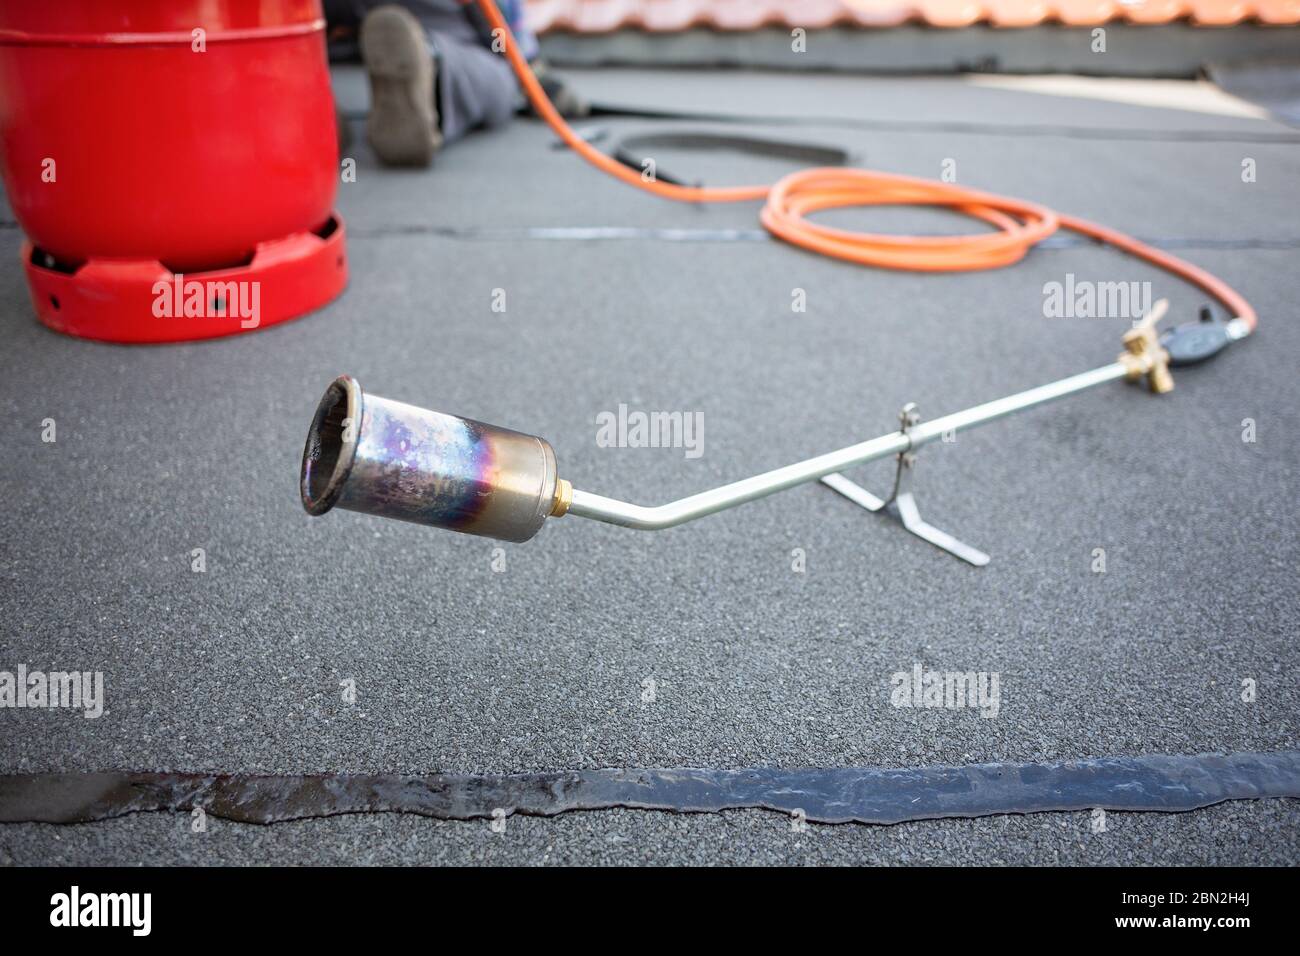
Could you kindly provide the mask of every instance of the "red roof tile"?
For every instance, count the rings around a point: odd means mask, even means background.
[[[697,27],[728,31],[743,31],[766,27],[815,29],[836,26],[888,27],[909,23],[952,28],[984,23],[1000,27],[1025,27],[1045,22],[1076,26],[1091,26],[1116,21],[1138,24],[1161,24],[1184,19],[1196,25],[1221,26],[1251,21],[1275,25],[1300,24],[1300,0],[527,0],[530,21],[539,32],[558,31],[601,33],[622,29],[638,29],[653,32],[677,32]]]

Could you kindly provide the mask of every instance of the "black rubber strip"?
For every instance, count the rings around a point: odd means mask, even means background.
[[[1122,811],[1185,811],[1229,800],[1300,796],[1300,751],[1219,755],[1114,757],[1042,764],[994,764],[906,769],[836,768],[806,769],[759,768],[735,770],[688,769],[598,770],[495,776],[450,775],[218,775],[154,772],[57,773],[0,776],[0,822],[84,823],[145,811],[189,811],[197,807],[223,819],[260,824],[353,813],[400,812],[454,820],[488,818],[501,812],[541,816],[617,807],[693,813],[752,808],[803,814],[812,822],[890,824],[913,820],[1100,808]]]
[[[805,166],[847,166],[855,158],[849,151],[840,147],[745,135],[689,131],[662,131],[624,137],[611,147],[609,154],[635,172],[642,173],[652,150],[723,151],[793,160]],[[660,166],[654,174],[657,180],[677,185],[700,185],[699,181],[666,174]]]
[[[903,133],[945,133],[994,136],[1032,137],[1056,137],[1101,140],[1175,142],[1290,144],[1300,142],[1300,134],[1259,130],[1155,129],[1023,124],[938,120],[891,120],[838,116],[753,115],[650,108],[615,104],[591,103],[589,118],[614,117],[735,124],[754,126],[799,126],[832,127]]]
[[[1242,130],[1172,129],[965,122],[961,121],[889,120],[834,116],[751,115],[675,110],[593,103],[589,115],[572,120],[581,123],[604,117],[616,118],[656,119],[756,126],[808,126],[904,133],[949,133],[965,135],[1028,137],[1054,137],[1078,139],[1132,141],[1281,144],[1300,144],[1300,133]],[[339,110],[340,117],[349,121],[363,121],[369,116],[369,110]]]
[[[616,239],[649,239],[686,242],[766,242],[774,240],[771,234],[762,229],[692,229],[688,228],[600,226],[491,228],[443,226],[424,224],[399,225],[374,227],[349,226],[349,239],[369,239],[427,235],[443,238],[478,241],[543,240],[576,241],[604,241]],[[1172,249],[1281,250],[1300,248],[1300,236],[1271,239],[1245,238],[1172,237],[1139,238],[1141,242],[1155,247]],[[1057,234],[1036,243],[1035,248],[1050,249],[1101,244],[1087,237]],[[0,220],[0,229],[20,228],[16,222]]]
[[[507,241],[522,240],[567,241],[653,240],[676,242],[766,242],[775,240],[771,234],[760,228],[728,228],[706,229],[669,227],[605,226],[505,227],[458,227],[416,223],[369,227],[349,226],[349,239],[379,239],[406,236],[425,236],[470,241]],[[1141,241],[1158,249],[1282,250],[1300,248],[1300,237],[1262,238],[1166,237],[1137,237]],[[1035,249],[1054,249],[1103,244],[1086,236],[1055,234],[1035,244]]]
[[[616,239],[650,239],[687,242],[770,241],[771,235],[762,229],[707,229],[607,226],[505,227],[462,227],[425,224],[398,224],[372,227],[349,227],[349,239],[368,239],[426,235],[442,238],[471,241],[556,240],[563,241],[604,241]]]

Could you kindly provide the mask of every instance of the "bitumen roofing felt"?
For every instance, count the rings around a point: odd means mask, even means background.
[[[989,88],[960,80],[575,70],[574,84],[600,100],[766,114],[816,111],[814,126],[738,128],[847,146],[869,167],[935,178],[951,162],[959,182],[1036,200],[1159,241],[1236,285],[1258,308],[1261,332],[1206,366],[1181,372],[1169,397],[1115,384],[926,448],[916,478],[928,518],[994,556],[973,570],[815,485],[653,535],[563,518],[525,545],[509,545],[342,512],[309,519],[296,498],[302,439],[321,390],[343,371],[377,394],[547,436],[575,486],[652,505],[885,432],[906,400],[930,417],[1112,361],[1127,319],[1044,317],[1043,285],[1067,280],[1149,282],[1183,321],[1205,298],[1161,273],[1089,244],[1052,242],[1009,270],[939,276],[873,271],[813,256],[762,236],[753,204],[698,208],[651,199],[590,171],[533,121],[470,137],[421,172],[385,170],[358,144],[356,181],[339,187],[353,272],[348,292],[317,314],[245,337],[188,345],[128,349],[60,337],[35,323],[17,262],[19,230],[0,229],[0,374],[3,378],[3,661],[104,671],[108,707],[101,718],[28,710],[0,712],[0,772],[132,769],[283,772],[495,773],[592,767],[913,766],[1117,755],[1296,750],[1300,734],[1296,665],[1300,380],[1296,374],[1300,161],[1294,132],[1269,120]],[[1175,814],[1115,814],[1100,833],[1085,812],[795,830],[784,817],[757,809],[702,816],[615,810],[489,825],[373,814],[260,827],[216,821],[203,836],[169,813],[84,825],[2,825],[0,862],[583,862],[1298,863],[1300,804],[1268,799]],[[890,706],[891,674],[926,667],[1001,674],[999,714]],[[600,447],[595,417],[619,407],[703,413],[705,450]],[[777,160],[680,153],[658,159],[715,183],[772,179],[790,166]],[[893,231],[970,229],[935,211],[883,209],[829,214],[825,220]],[[693,124],[598,119],[610,135]],[[882,462],[853,476],[880,490],[890,475]],[[58,420],[58,442],[39,440],[44,418]],[[206,572],[190,571],[194,547],[206,548]],[[806,291],[807,312],[791,311],[793,289]]]

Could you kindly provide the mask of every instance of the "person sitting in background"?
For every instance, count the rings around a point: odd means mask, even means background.
[[[428,166],[439,149],[476,128],[502,126],[525,102],[506,57],[493,50],[492,31],[473,0],[403,0],[399,3],[381,3],[374,0],[325,0],[325,11],[332,38],[359,31],[359,50],[370,80],[371,104],[367,125],[368,140],[382,162],[398,166]],[[525,56],[558,109],[566,116],[584,116],[588,107],[537,61],[538,42],[523,21],[523,0],[497,0]]]

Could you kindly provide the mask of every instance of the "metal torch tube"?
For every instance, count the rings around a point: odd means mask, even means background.
[[[1122,363],[1116,362],[1111,364],[931,420],[921,422],[910,430],[913,448],[921,447],[941,437],[944,433],[965,430],[997,420],[1011,414],[1103,384],[1126,377],[1129,368]]]
[[[1128,369],[1118,362],[915,425],[908,434],[898,431],[659,506],[646,507],[574,489],[567,513],[622,526],[643,530],[658,530],[668,528],[778,492],[796,485],[811,482],[841,470],[915,448],[935,440],[946,432],[963,431],[1004,417],[1016,412],[1127,376]]]

